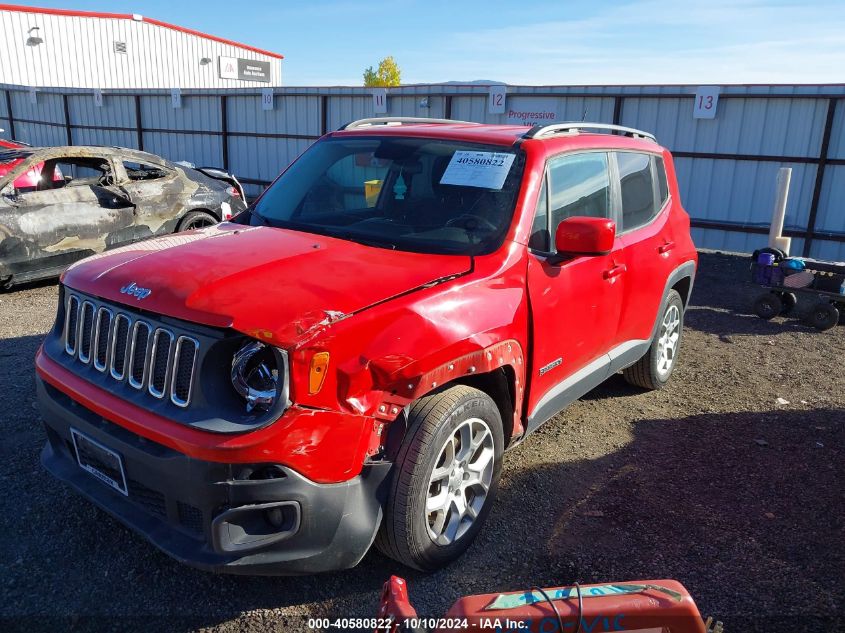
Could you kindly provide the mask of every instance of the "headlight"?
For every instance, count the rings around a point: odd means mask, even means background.
[[[246,401],[246,411],[251,412],[255,409],[266,412],[275,404],[280,396],[286,397],[287,378],[283,352],[259,341],[248,341],[232,356],[231,379],[234,390]]]

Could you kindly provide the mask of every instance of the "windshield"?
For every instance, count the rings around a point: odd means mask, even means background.
[[[524,156],[510,148],[431,139],[402,137],[340,137],[319,141],[299,158],[259,199],[252,210],[249,222],[322,234],[381,247],[427,253],[480,254],[490,252],[501,245],[510,223],[523,169]]]

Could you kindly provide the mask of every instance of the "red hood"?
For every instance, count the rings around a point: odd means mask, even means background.
[[[283,345],[291,345],[329,323],[435,280],[469,271],[471,263],[468,256],[427,255],[374,248],[339,239],[268,227],[243,227],[228,223],[206,229],[149,240],[90,257],[69,268],[62,279],[67,286],[102,298],[160,314],[212,326],[227,327]],[[120,292],[134,283],[136,288],[151,290],[143,299]]]

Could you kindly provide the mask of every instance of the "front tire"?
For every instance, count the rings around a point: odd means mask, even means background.
[[[784,309],[784,304],[780,296],[772,291],[761,295],[756,298],[753,305],[753,310],[758,317],[765,320],[769,320],[783,313]]]
[[[437,569],[457,559],[472,543],[490,512],[498,488],[504,445],[501,415],[494,401],[482,391],[466,386],[458,385],[417,399],[410,409],[408,431],[398,454],[383,521],[375,543],[382,553],[410,567],[425,571]]]
[[[676,365],[681,343],[683,328],[684,305],[680,295],[676,290],[670,290],[663,308],[655,337],[645,355],[632,365],[623,371],[623,375],[626,381],[633,385],[646,389],[653,390],[662,389],[671,377]]]

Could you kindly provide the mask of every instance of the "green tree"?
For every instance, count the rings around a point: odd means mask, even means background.
[[[392,55],[380,60],[376,71],[371,66],[366,69],[363,74],[365,87],[386,87],[399,86],[401,82],[401,70]]]

